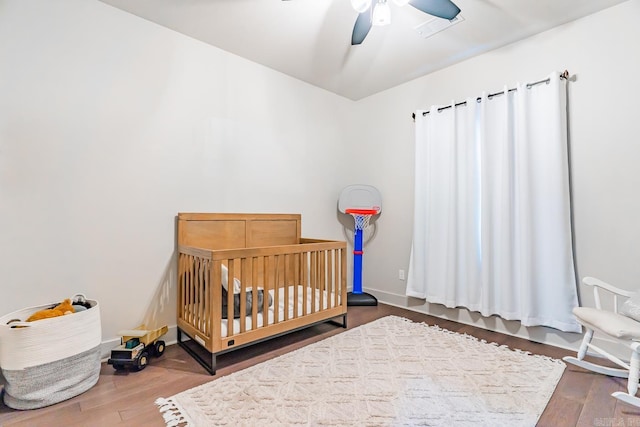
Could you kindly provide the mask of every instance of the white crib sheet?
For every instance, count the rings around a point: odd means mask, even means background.
[[[335,308],[335,299],[333,293],[329,294],[325,291],[323,293],[323,304],[321,308],[320,303],[320,290],[316,289],[314,299],[312,290],[307,288],[307,297],[306,301],[307,313],[310,313],[313,302],[315,301],[315,310],[319,311],[322,307]],[[278,299],[279,303],[277,308],[279,313],[278,318],[280,322],[284,319],[285,309],[285,288],[279,288]],[[269,290],[273,303],[268,311],[267,321],[269,325],[274,323],[275,301],[274,290]],[[289,319],[293,318],[294,314],[294,287],[293,285],[288,288],[289,296]],[[298,285],[298,313],[302,313],[304,298],[303,290],[304,286]],[[221,324],[221,337],[227,337],[228,333],[227,319],[222,319]],[[240,331],[240,319],[233,319],[233,333],[236,334]],[[264,324],[264,313],[257,313],[257,326],[261,328]],[[247,331],[252,330],[252,316],[246,316],[245,321],[245,326]]]

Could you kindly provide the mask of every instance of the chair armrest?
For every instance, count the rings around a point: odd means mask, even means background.
[[[601,288],[615,294],[626,297],[630,297],[634,292],[618,288],[610,284],[598,279],[591,277],[584,277],[583,280],[583,284],[590,286],[593,286]]]
[[[603,281],[592,277],[585,277],[582,282],[586,285],[593,287],[595,307],[598,309],[602,309],[600,297],[599,289],[605,290],[613,294],[613,306],[614,312],[618,313],[618,297],[620,296],[626,299],[632,296],[634,292],[621,289]]]

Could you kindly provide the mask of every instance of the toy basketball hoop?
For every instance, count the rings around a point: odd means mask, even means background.
[[[370,226],[370,221],[371,217],[379,212],[379,208],[369,209],[359,209],[349,208],[345,210],[345,214],[350,214],[354,218],[356,231],[360,230],[363,231]]]
[[[375,187],[364,185],[352,185],[345,188],[342,192],[339,201],[339,210],[344,213],[351,215],[354,219],[355,224],[354,233],[354,248],[353,253],[354,257],[353,270],[353,290],[347,296],[347,305],[372,306],[377,305],[377,299],[373,296],[362,291],[362,267],[363,245],[363,236],[364,232],[370,225],[370,221],[373,216],[379,214],[381,210],[381,195]]]

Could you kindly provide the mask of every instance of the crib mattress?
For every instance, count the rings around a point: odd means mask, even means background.
[[[275,316],[275,311],[278,310],[278,320],[282,322],[285,318],[285,288],[278,288],[278,306],[276,307],[276,301],[274,289],[268,291],[273,302],[266,313],[257,313],[257,328],[265,326],[265,318],[268,325],[274,324]],[[315,297],[312,289],[307,288],[306,309],[306,313],[310,313],[313,305],[315,311],[336,307],[335,296],[333,292],[322,291],[318,289],[315,290]],[[294,319],[294,314],[295,286],[293,285],[288,287],[289,301],[288,319]],[[303,292],[304,286],[298,284],[298,296],[297,301],[298,313],[303,313],[304,296]],[[221,338],[228,337],[228,320],[225,318],[221,320]],[[249,331],[253,328],[252,316],[245,316],[245,331]],[[233,329],[235,335],[239,332],[241,319],[237,318],[233,320]],[[186,307],[186,315],[189,316],[188,312],[192,312],[197,307],[191,306]],[[204,324],[198,324],[194,327],[200,329],[204,328]]]
[[[265,317],[267,318],[267,325],[273,324],[275,317],[275,310],[278,309],[278,318],[281,322],[285,317],[285,288],[278,288],[278,307],[275,306],[276,299],[274,290],[268,291],[272,298],[273,303],[266,314],[262,313],[257,313],[257,326],[260,327],[264,326]],[[323,309],[336,307],[333,293],[322,292],[322,307],[321,304],[321,290],[315,289],[315,299],[312,290],[307,289],[306,308],[306,312],[310,313],[315,302],[314,312]],[[291,285],[288,290],[289,294],[288,317],[290,319],[294,318],[294,301],[295,297],[294,290],[295,286]],[[299,313],[303,312],[304,297],[303,292],[303,286],[298,285],[298,299],[297,304]],[[228,319],[221,319],[221,337],[227,337],[228,333]],[[246,316],[245,321],[245,330],[248,331],[252,329],[252,316]],[[233,330],[235,334],[240,330],[240,323],[241,319],[233,319]]]

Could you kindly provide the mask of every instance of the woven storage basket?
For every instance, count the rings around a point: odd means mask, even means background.
[[[53,306],[51,304],[23,309],[6,315],[0,318],[0,368],[5,379],[3,398],[7,406],[16,409],[33,409],[51,405],[78,395],[89,389],[97,382],[100,371],[100,357],[101,331],[100,310],[98,302],[94,300],[85,300],[92,306],[87,310],[68,315],[31,322],[6,323],[15,319],[26,319],[35,312]]]

